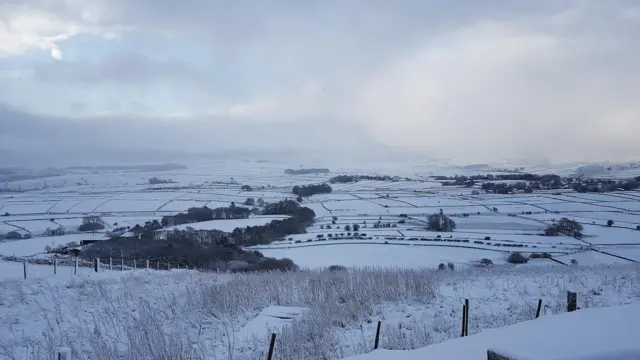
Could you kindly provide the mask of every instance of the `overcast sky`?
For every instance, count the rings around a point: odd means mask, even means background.
[[[61,148],[85,149],[98,148],[203,151],[226,149],[237,145],[250,149],[287,149],[309,145],[315,152],[339,143],[346,149],[405,147],[416,153],[448,155],[477,162],[483,159],[510,158],[548,159],[553,161],[622,160],[640,156],[640,2],[633,0],[396,0],[327,0],[323,1],[263,0],[4,0],[0,5],[0,142],[2,149],[26,147],[49,153]]]

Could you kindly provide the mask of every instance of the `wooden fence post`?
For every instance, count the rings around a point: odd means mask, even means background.
[[[374,345],[374,350],[379,348],[380,335],[381,329],[381,321],[378,321],[376,333]]]
[[[274,333],[272,333],[267,359],[268,360],[272,360],[273,355],[274,351],[276,338],[276,334]]]
[[[109,260],[109,270],[113,270],[113,264],[112,257],[110,257]]]
[[[124,271],[124,260],[125,259],[121,258],[121,271]]]
[[[160,263],[158,260],[156,263],[156,270],[160,270]]]
[[[71,349],[69,348],[58,348],[56,352],[56,360],[71,360]]]
[[[461,333],[461,337],[464,337],[465,335],[466,317],[466,305],[463,305],[462,312],[462,322]]]
[[[469,299],[465,299],[465,309],[466,313],[465,318],[465,336],[468,336],[469,322],[469,310],[470,306],[469,303]]]
[[[135,271],[137,268],[137,263],[135,259],[133,259],[133,267]]]
[[[577,293],[575,292],[567,291],[567,310],[568,312],[572,312],[577,310]]]
[[[53,261],[54,275],[57,275],[57,257],[54,257]]]
[[[541,314],[542,304],[542,299],[539,299],[536,312],[536,316],[534,317],[539,318],[540,314]]]
[[[24,279],[27,279],[27,263],[25,260],[23,263],[23,271]]]
[[[78,257],[75,258],[74,271],[74,275],[77,275],[77,271],[78,267],[79,259]]]
[[[94,266],[95,272],[99,272],[100,266],[100,260],[99,258],[95,258],[94,261]]]
[[[146,259],[146,269],[149,269],[150,267],[150,263],[149,259]]]

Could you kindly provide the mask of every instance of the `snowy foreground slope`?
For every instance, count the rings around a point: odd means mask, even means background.
[[[486,359],[488,349],[516,360],[631,360],[640,359],[640,344],[638,340],[638,330],[640,330],[640,303],[623,306],[581,310],[576,312],[544,317],[497,329],[488,330],[473,336],[448,341],[416,350],[402,351],[379,350],[368,354],[348,358],[348,360],[406,360],[437,359],[460,360],[477,360]]]
[[[475,341],[473,335],[484,331],[533,319],[538,298],[544,300],[543,318],[534,322],[553,321],[551,315],[565,312],[566,306],[566,289],[578,291],[578,306],[584,309],[625,305],[640,302],[640,265],[630,264],[593,267],[527,267],[499,266],[448,271],[369,268],[335,272],[307,271],[288,273],[221,275],[183,270],[158,272],[151,270],[127,271],[82,272],[75,275],[0,281],[0,360],[27,359],[49,359],[58,347],[70,347],[74,354],[73,359],[93,360],[130,359],[231,359],[244,360],[266,358],[271,333],[278,333],[274,359],[291,360],[338,359],[372,352],[377,321],[382,321],[380,348],[391,350],[410,350],[460,337],[462,305],[465,298],[470,299],[470,337],[460,341]],[[411,359],[411,352],[388,354],[399,359]],[[510,337],[500,335],[500,341],[491,343],[497,346]],[[422,358],[455,358],[456,351],[447,356]],[[377,360],[384,356],[373,353],[371,359]],[[574,335],[562,333],[558,336],[581,336],[577,331]],[[588,310],[579,310],[579,314],[589,314]],[[531,345],[538,340],[529,338]]]

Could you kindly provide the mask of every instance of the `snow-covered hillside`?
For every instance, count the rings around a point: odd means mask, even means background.
[[[123,358],[148,359],[265,359],[271,333],[277,333],[276,359],[336,359],[372,351],[377,321],[382,321],[380,348],[398,350],[413,349],[459,337],[463,300],[470,299],[470,335],[534,318],[538,299],[543,299],[543,318],[566,311],[566,289],[578,291],[578,306],[584,309],[628,304],[640,301],[640,268],[635,264],[601,267],[521,267],[502,266],[451,271],[388,269],[358,269],[336,272],[308,272],[253,275],[219,275],[182,270],[158,272],[150,270],[105,272],[22,280],[7,280],[0,283],[0,359],[46,359],[60,346],[73,348],[74,357],[89,360]],[[501,340],[487,343],[501,345]]]

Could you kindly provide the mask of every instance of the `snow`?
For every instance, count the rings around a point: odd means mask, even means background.
[[[325,268],[332,265],[338,265],[358,267],[376,266],[387,267],[428,268],[435,268],[441,263],[453,262],[455,264],[464,264],[487,257],[496,263],[504,263],[506,259],[504,253],[495,251],[448,247],[411,246],[411,244],[387,244],[381,243],[351,244],[347,242],[340,244],[326,244],[310,247],[301,246],[285,248],[255,247],[266,256],[280,258],[289,258],[302,267],[310,269],[317,268]]]
[[[275,333],[279,333],[282,328],[291,325],[292,321],[300,319],[303,314],[307,309],[300,307],[274,306],[269,306],[264,309],[254,318],[250,320],[241,328],[236,333],[237,342],[248,344],[252,343],[265,334]]]
[[[288,218],[288,216],[257,216],[252,218],[244,219],[216,220],[186,224],[173,227],[169,230],[177,229],[180,230],[184,230],[188,228],[192,228],[198,230],[218,230],[226,232],[230,232],[237,228],[241,228],[249,226],[254,226],[263,225],[275,220],[280,220]]]
[[[397,351],[379,350],[368,354],[346,358],[345,360],[385,360],[391,358],[398,360],[438,359],[461,360],[483,360],[487,358],[487,350],[492,349],[516,359],[543,360],[607,360],[611,359],[628,360],[640,358],[640,344],[637,340],[637,334],[640,329],[640,303],[624,306],[594,309],[584,309],[575,312],[543,317],[498,329],[487,330],[475,335],[452,340],[420,349],[408,351]]]

